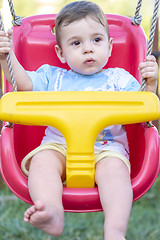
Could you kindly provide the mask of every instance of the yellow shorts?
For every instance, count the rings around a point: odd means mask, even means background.
[[[37,153],[43,150],[49,149],[50,150],[54,150],[59,152],[65,156],[66,158],[66,150],[65,146],[60,144],[54,143],[47,143],[42,145],[41,145],[35,149],[25,156],[23,160],[22,159],[21,167],[23,172],[27,177],[28,175],[29,169],[29,165],[32,157]],[[128,159],[123,155],[118,152],[114,151],[107,150],[105,151],[98,151],[95,155],[95,164],[102,159],[106,157],[116,157],[122,160],[126,165],[130,173],[130,163]]]

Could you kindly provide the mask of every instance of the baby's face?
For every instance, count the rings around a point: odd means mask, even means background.
[[[99,23],[90,17],[87,17],[81,20],[76,21],[66,26],[62,26],[60,34],[61,38],[61,48],[56,47],[56,51],[58,56],[63,63],[67,62],[71,69],[76,72],[82,74],[86,75],[90,75],[102,71],[102,69],[106,64],[111,54],[112,46],[112,39],[108,40],[108,35],[105,27],[100,23]]]

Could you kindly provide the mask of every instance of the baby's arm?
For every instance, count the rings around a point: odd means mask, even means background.
[[[151,92],[156,93],[158,82],[158,65],[154,56],[152,55],[148,55],[146,58],[145,62],[140,63],[139,68],[141,75],[143,79],[147,79],[146,86],[146,91],[147,91]]]
[[[14,74],[18,90],[23,91],[32,91],[32,82],[25,70],[18,61],[12,49],[12,39],[13,33],[11,29],[9,29],[7,33],[0,31],[0,63],[4,72],[4,74],[10,84],[11,82],[11,80],[9,72],[5,54],[10,52],[11,60]]]

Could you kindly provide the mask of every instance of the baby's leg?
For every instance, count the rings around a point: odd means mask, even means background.
[[[30,195],[34,203],[34,205],[27,209],[24,215],[24,221],[30,223],[34,226],[42,230],[52,236],[56,236],[60,235],[63,231],[64,219],[64,211],[62,203],[62,195],[63,187],[62,182],[65,178],[65,157],[60,153],[56,151],[52,150],[43,150],[35,155],[32,159],[30,165],[28,182]]]
[[[123,161],[118,158],[114,157],[108,157],[104,158],[96,164],[96,171],[95,176],[97,185],[98,185],[101,202],[104,212],[105,217],[104,228],[104,240],[124,240],[125,238],[127,228],[131,209],[132,203],[132,190],[129,171],[127,167]]]

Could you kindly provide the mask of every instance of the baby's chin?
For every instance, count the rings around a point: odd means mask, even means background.
[[[72,68],[72,71],[81,75],[89,76],[95,74],[99,73],[103,71],[105,70],[103,69],[95,71],[85,72],[87,71],[81,71],[73,70]]]

